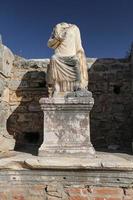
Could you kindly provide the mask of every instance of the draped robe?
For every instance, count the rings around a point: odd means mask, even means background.
[[[87,65],[85,56],[81,41],[81,38],[79,29],[76,25],[64,23],[61,23],[56,25],[50,38],[48,41],[48,47],[54,49],[55,53],[52,57],[49,64],[47,73],[48,77],[48,84],[52,84],[59,83],[60,87],[60,91],[73,91],[73,87],[77,85],[81,88],[86,88],[88,84],[88,80]]]

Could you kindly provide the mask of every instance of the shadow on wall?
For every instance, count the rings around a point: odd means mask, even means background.
[[[125,59],[97,59],[91,67],[89,71],[89,90],[92,91],[95,102],[94,106],[91,112],[91,136],[92,142],[96,150],[108,151],[113,152],[131,152],[132,146],[131,148],[131,143],[133,140],[132,130],[133,130],[132,108],[133,104],[131,96],[132,95],[131,90],[131,75],[129,62]]]
[[[114,151],[118,152],[122,151],[127,152],[131,151],[131,141],[133,141],[132,131],[133,129],[133,122],[132,105],[133,107],[131,88],[131,74],[129,64],[126,59],[97,59],[90,69],[89,72],[89,90],[92,91],[95,102],[94,106],[91,112],[91,136],[92,142],[96,150]],[[7,121],[7,129],[9,133],[15,137],[16,141],[15,150],[25,152],[31,153],[37,155],[38,151],[43,139],[43,113],[40,108],[39,99],[47,96],[46,80],[46,76],[45,72],[41,71],[28,71],[23,77],[19,86],[16,91],[11,91],[12,95],[12,99],[11,107],[12,113]]]
[[[33,71],[28,71],[23,77],[19,86],[15,92],[14,91],[13,101],[14,101],[12,106],[11,104],[11,108],[13,111],[12,113],[9,117],[7,121],[7,130],[11,136],[12,135],[13,135],[16,141],[15,150],[28,153],[33,153],[31,154],[36,155],[38,154],[38,150],[43,140],[43,113],[40,108],[39,101],[41,97],[47,96],[46,81],[46,76],[45,72]],[[18,104],[19,101],[19,106]]]

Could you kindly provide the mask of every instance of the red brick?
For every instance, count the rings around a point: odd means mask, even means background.
[[[113,194],[114,198],[116,196],[121,197],[123,194],[123,190],[120,188],[106,187],[94,187],[93,192],[94,195],[106,196],[104,197],[111,195],[112,196]]]
[[[67,192],[71,194],[75,193],[76,194],[80,194],[81,190],[81,188],[70,188],[66,190]]]
[[[51,197],[49,196],[47,197],[47,200],[62,200],[60,198],[57,197]],[[33,200],[35,198],[33,197],[33,199],[31,198],[31,200]],[[40,200],[40,199],[36,199],[36,200]],[[43,199],[45,199],[45,197]],[[41,198],[42,199],[42,198]],[[29,200],[29,199],[28,200]]]
[[[90,200],[86,197],[78,196],[72,196],[68,199],[71,200]]]
[[[27,200],[23,197],[25,196],[19,195],[15,195],[17,196],[13,196],[13,200]]]
[[[102,197],[97,197],[93,199],[96,200],[124,200],[121,198],[117,198],[113,197],[115,198]]]
[[[113,198],[107,198],[107,200],[123,200],[123,198],[118,198],[120,197],[116,198],[115,197]]]

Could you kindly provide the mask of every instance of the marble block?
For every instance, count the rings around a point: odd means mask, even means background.
[[[61,155],[65,155],[63,154],[82,156],[91,154],[92,156],[95,152],[90,140],[90,112],[92,108],[94,103],[94,99],[92,98],[92,94],[93,93],[89,92],[89,96],[83,97],[85,96],[78,97],[74,96],[72,97],[68,95],[67,97],[55,98],[54,97],[48,98],[41,98],[40,101],[41,109],[43,110],[44,114],[44,135],[43,142],[39,150],[39,156],[46,156],[50,154],[54,155],[58,154]]]

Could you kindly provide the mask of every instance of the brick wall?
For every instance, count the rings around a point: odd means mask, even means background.
[[[3,200],[54,200],[133,200],[133,188],[127,188],[111,187],[107,187],[85,186],[69,186],[65,185],[63,186],[59,184],[36,184],[38,185],[33,185],[27,186],[29,185],[23,186],[18,186],[16,187],[12,185],[7,188],[6,189],[2,187],[0,193],[0,199]]]
[[[90,170],[86,171],[85,169],[81,170],[63,170],[52,169],[48,170],[44,169],[44,170],[1,170],[0,173],[0,200],[133,200],[133,185],[132,183],[133,171],[119,171],[95,170]],[[114,178],[116,179],[112,179],[112,175]]]

